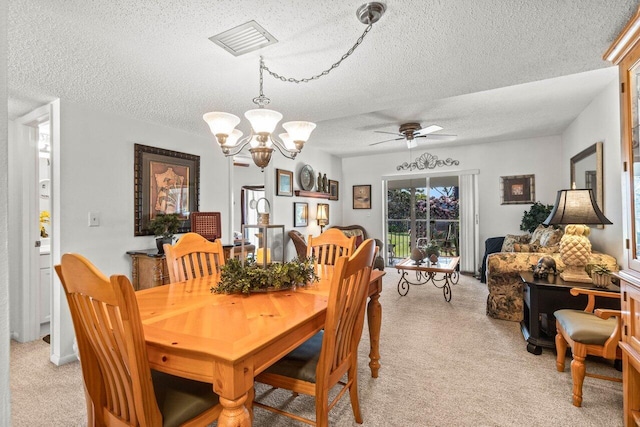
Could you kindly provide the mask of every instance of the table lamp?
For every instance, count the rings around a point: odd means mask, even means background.
[[[592,283],[592,279],[588,275],[585,268],[589,261],[591,253],[591,245],[588,237],[590,233],[589,225],[598,225],[613,224],[604,215],[598,207],[591,189],[567,189],[558,191],[556,201],[551,213],[543,223],[545,225],[566,225],[564,234],[560,242],[560,250],[561,258],[565,265],[565,270],[559,275],[563,280],[573,282]]]
[[[321,228],[321,233],[323,232],[323,228],[329,223],[329,214],[328,209],[329,205],[327,204],[318,204],[317,207],[317,222],[318,224]]]

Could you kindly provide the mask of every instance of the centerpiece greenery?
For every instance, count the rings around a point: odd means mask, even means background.
[[[230,258],[221,269],[220,283],[215,287],[211,287],[211,291],[217,293],[242,293],[247,294],[269,290],[289,289],[296,285],[302,286],[312,282],[318,282],[319,278],[315,271],[313,258],[296,258],[289,262],[269,264],[265,267],[259,266],[254,259],[246,259],[243,264],[241,260]]]

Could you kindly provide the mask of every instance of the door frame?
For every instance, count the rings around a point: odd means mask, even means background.
[[[17,132],[10,144],[12,154],[9,166],[10,176],[15,181],[9,185],[12,202],[17,202],[12,217],[11,223],[16,225],[15,230],[9,229],[14,238],[10,240],[15,242],[19,249],[9,256],[14,260],[9,264],[17,266],[10,270],[10,283],[13,283],[13,292],[19,292],[19,307],[9,307],[18,311],[17,317],[11,316],[14,321],[12,328],[12,338],[22,342],[32,341],[39,338],[40,330],[38,295],[40,278],[39,249],[36,242],[40,242],[39,216],[38,145],[38,125],[49,120],[51,129],[52,103],[37,108],[15,120]],[[54,143],[52,132],[50,132],[52,151]],[[52,231],[55,217],[52,212],[51,221]],[[54,188],[52,179],[50,188]],[[53,198],[53,190],[49,197]],[[55,239],[52,234],[51,243]]]

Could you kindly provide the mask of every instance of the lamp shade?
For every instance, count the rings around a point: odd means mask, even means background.
[[[240,118],[232,114],[223,112],[210,112],[203,115],[203,119],[207,122],[213,134],[216,135],[222,134],[223,135],[230,135],[233,130],[240,123]]]
[[[288,133],[291,140],[296,141],[301,141],[305,142],[309,139],[311,132],[315,129],[316,125],[315,123],[304,121],[292,121],[283,123],[283,127]]]
[[[285,148],[290,151],[295,151],[296,147],[294,142],[291,138],[288,133],[282,133],[278,135],[281,140],[284,144]]]
[[[316,218],[318,222],[318,224],[327,224],[329,220],[328,213],[328,205],[326,204],[319,204],[318,203],[317,208]]]
[[[606,218],[598,207],[591,189],[567,189],[558,191],[556,202],[549,216],[543,223],[545,225],[577,224],[592,225],[598,225],[613,224],[610,220]]]
[[[231,148],[235,147],[238,141],[242,136],[243,134],[240,130],[236,129],[233,129],[233,130],[228,136],[224,144],[222,144],[226,147]]]
[[[245,116],[251,124],[252,128],[255,133],[266,133],[271,134],[279,122],[283,118],[282,114],[277,111],[261,108],[246,111]]]

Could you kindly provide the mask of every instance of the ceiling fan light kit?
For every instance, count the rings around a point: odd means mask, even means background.
[[[255,164],[262,169],[268,165],[275,147],[283,156],[293,160],[302,149],[317,125],[307,121],[288,121],[281,126],[288,132],[279,134],[277,139],[273,134],[278,124],[283,117],[281,113],[264,107],[270,103],[270,99],[263,94],[263,72],[265,71],[273,77],[285,82],[296,83],[306,83],[324,76],[338,66],[356,50],[372,27],[382,16],[386,9],[386,4],[379,2],[365,3],[357,9],[356,14],[361,23],[368,25],[353,47],[328,69],[312,77],[300,79],[288,78],[271,71],[264,63],[264,58],[260,56],[259,81],[259,95],[252,101],[259,107],[245,112],[245,118],[250,122],[251,128],[250,134],[244,137],[242,132],[234,128],[240,123],[240,118],[230,113],[214,111],[203,115],[204,121],[208,124],[211,131],[225,156],[234,156],[241,152],[246,146],[250,145],[249,151]]]

